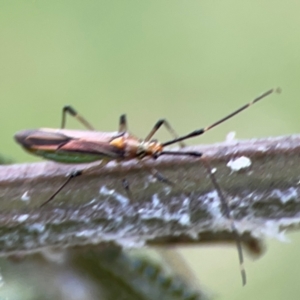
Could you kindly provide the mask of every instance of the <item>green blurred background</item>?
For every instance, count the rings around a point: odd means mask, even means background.
[[[143,138],[159,118],[166,117],[180,133],[185,133],[208,124],[223,116],[271,87],[279,86],[284,90],[280,96],[273,96],[204,136],[188,143],[208,143],[224,140],[228,131],[236,131],[238,139],[284,135],[298,132],[300,127],[298,119],[300,104],[298,106],[300,69],[300,1],[176,1],[46,1],[0,1],[0,99],[1,153],[8,155],[20,162],[37,160],[24,153],[11,137],[17,130],[40,127],[58,127],[61,119],[61,107],[66,104],[72,104],[100,130],[113,131],[117,129],[119,114],[127,113],[131,131]],[[300,287],[299,234],[288,235],[293,243],[286,244],[274,240],[267,242],[268,250],[260,260],[245,259],[249,285],[242,289],[235,247],[205,247],[181,250],[206,288],[214,291],[218,299],[299,299]],[[156,136],[161,139],[167,139],[169,135],[164,130]],[[69,120],[68,127],[81,128],[75,121]]]

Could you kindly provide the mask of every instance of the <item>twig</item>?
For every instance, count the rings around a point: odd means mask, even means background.
[[[149,160],[144,167],[134,161],[117,165],[112,163],[102,169],[97,170],[71,181],[54,200],[43,208],[38,208],[64,181],[68,172],[85,167],[81,165],[65,165],[48,162],[40,163],[0,166],[0,199],[1,203],[0,224],[0,255],[37,251],[44,247],[67,247],[81,245],[114,243],[125,247],[140,247],[146,244],[164,245],[225,241],[233,241],[229,220],[223,215],[218,197],[199,159],[189,158],[181,158],[177,156]],[[272,235],[279,238],[280,230],[298,225],[300,221],[300,134],[295,136],[271,138],[192,147],[188,149],[205,153],[205,158],[216,171],[215,175],[222,189],[228,198],[235,223],[243,241],[255,251],[260,251],[256,240],[267,235]],[[228,162],[244,156],[251,160],[251,165],[236,172],[227,166]],[[170,186],[159,182],[151,176],[149,170],[155,168],[176,185]],[[122,184],[125,177],[130,186],[130,200]]]

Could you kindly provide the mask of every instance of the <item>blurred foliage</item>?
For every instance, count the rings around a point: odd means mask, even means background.
[[[20,129],[40,127],[59,127],[62,105],[71,104],[98,128],[105,131],[116,131],[119,115],[127,112],[131,132],[144,137],[159,118],[166,117],[179,133],[184,133],[210,123],[273,86],[282,86],[282,95],[267,99],[201,138],[188,143],[223,141],[229,131],[237,131],[237,138],[246,138],[295,133],[299,131],[299,89],[300,67],[299,13],[300,3],[296,1],[239,1],[235,0],[213,1],[125,1],[33,0],[0,1],[0,95],[1,103],[0,118],[2,146],[1,151],[20,161],[35,160],[13,142],[12,135]],[[294,235],[292,243],[288,245],[272,242],[263,258],[253,264],[247,259],[248,286],[241,288],[235,248],[185,249],[182,253],[204,284],[217,292],[221,299],[287,299],[299,299],[300,288],[297,279],[300,273],[298,246],[300,242],[299,235]],[[6,274],[3,267],[4,284],[1,290],[14,279]],[[74,120],[68,120],[68,127],[81,128]],[[167,140],[167,134],[163,129],[156,137]],[[32,286],[25,285],[27,291]]]
[[[40,254],[22,257],[11,257],[10,261],[0,260],[7,277],[2,284],[1,295],[15,300],[52,299],[62,300],[71,299],[76,300],[83,299],[87,300],[92,299],[113,300],[117,299],[136,300],[154,300],[158,299],[171,300],[192,300],[209,299],[205,295],[193,289],[176,276],[166,273],[160,265],[146,258],[137,257],[124,252],[114,247],[109,247],[105,249],[88,249],[57,251],[45,251]],[[14,275],[9,272],[13,269],[18,270]]]
[[[12,164],[14,161],[6,156],[4,156],[0,154],[0,165],[3,165]]]

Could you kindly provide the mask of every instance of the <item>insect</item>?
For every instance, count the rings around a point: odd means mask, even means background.
[[[184,147],[183,141],[201,135],[220,124],[236,115],[250,106],[275,92],[280,92],[280,89],[270,89],[258,97],[228,115],[206,127],[193,131],[188,134],[179,137],[170,125],[165,119],[158,120],[145,139],[139,139],[127,132],[127,123],[125,115],[121,115],[119,121],[119,128],[117,132],[110,133],[106,132],[97,132],[91,124],[79,114],[70,106],[64,106],[62,113],[62,120],[61,129],[56,129],[44,128],[33,130],[24,130],[15,134],[15,139],[24,149],[32,154],[57,162],[74,164],[85,163],[100,161],[100,164],[95,167],[100,168],[112,160],[121,162],[122,161],[136,159],[139,161],[148,158],[156,159],[163,155],[172,155],[189,156],[201,158],[203,154],[199,152],[181,151],[169,151],[163,149],[167,146],[177,143]],[[243,255],[241,243],[238,232],[235,226],[226,198],[223,194],[221,189],[207,162],[202,160],[212,182],[218,193],[225,214],[230,221],[232,231],[235,237],[238,250],[243,286],[246,282],[246,275],[243,263]],[[89,131],[87,136],[87,131],[65,130],[66,117],[67,113],[74,117],[86,127]],[[40,206],[43,206],[53,200],[56,195],[74,178],[84,174],[92,168],[72,172],[67,179],[55,193],[45,202]],[[162,143],[151,139],[163,124],[173,137],[173,139]],[[152,170],[152,174],[161,181],[168,183],[168,180],[155,170]]]

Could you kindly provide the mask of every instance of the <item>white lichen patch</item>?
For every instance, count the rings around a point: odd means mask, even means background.
[[[234,159],[230,160],[227,164],[227,168],[228,167],[233,171],[235,172],[240,170],[242,169],[249,168],[247,167],[251,166],[251,161],[248,157],[242,156],[241,157]]]
[[[152,203],[154,208],[157,207],[159,207],[161,204],[160,199],[159,199],[157,194],[154,194],[152,197]]]
[[[97,232],[93,229],[85,229],[87,230],[82,230],[75,233],[75,236],[80,238],[84,237],[82,238],[92,238],[96,233]]]
[[[256,149],[261,152],[265,152],[269,149],[268,148],[264,146],[260,146]]]
[[[165,206],[162,204],[157,194],[156,193],[152,195],[152,197],[151,206],[146,208],[140,208],[138,212],[142,215],[142,219],[151,219],[156,218],[160,219],[163,218],[166,212]]]
[[[29,218],[29,215],[28,214],[25,214],[18,216],[16,220],[21,223],[25,221]]]
[[[271,197],[275,197],[277,198],[284,204],[290,201],[296,201],[294,200],[298,199],[298,193],[296,188],[291,187],[291,188],[288,189],[284,191],[282,191],[278,189],[276,189],[272,192]]]
[[[290,242],[290,238],[289,240],[286,235],[286,231],[280,229],[282,225],[280,221],[279,223],[277,219],[276,221],[267,221],[261,229],[262,232],[265,236],[277,239],[278,240],[286,243]]]
[[[178,222],[183,226],[190,226],[191,222],[190,217],[190,200],[188,196],[183,202],[182,205],[182,207],[178,210],[177,215],[179,218]]]
[[[115,241],[119,245],[123,248],[125,249],[140,248],[144,247],[145,245],[146,244],[144,239],[138,238],[140,239],[130,238],[119,238],[117,237]]]
[[[30,201],[31,197],[30,199],[30,196],[28,196],[28,191],[27,191],[21,196],[21,200],[24,201]]]
[[[97,203],[97,199],[95,198],[94,198],[88,202],[82,206],[85,207],[86,207],[91,205],[95,203]],[[94,207],[95,206],[92,206],[92,210]]]
[[[27,227],[28,229],[28,231],[35,232],[37,232],[42,233],[45,229],[45,225],[41,223],[35,223],[33,224],[32,224]]]
[[[212,168],[211,171],[212,174],[215,174],[217,170],[217,168]]]
[[[228,143],[232,143],[237,141],[235,137],[236,137],[236,132],[232,131],[233,132],[229,132],[226,136],[225,142]]]
[[[222,217],[223,215],[221,209],[221,203],[217,191],[212,191],[204,195],[205,198],[211,200],[207,202],[207,206],[210,213],[214,218],[215,219],[223,218]]]
[[[188,214],[184,214],[180,217],[179,222],[180,224],[184,226],[186,226],[190,225],[191,221],[190,223],[190,215]]]
[[[99,194],[103,196],[110,196],[116,200],[121,204],[123,205],[127,205],[128,204],[130,200],[128,198],[121,194],[117,192],[113,189],[109,189],[105,186],[102,186],[99,191]]]
[[[165,194],[165,195],[169,195],[171,192],[171,188],[172,187],[166,186],[162,188],[164,189],[163,190]]]
[[[149,183],[153,183],[157,182],[157,178],[156,177],[152,175],[148,175],[147,178],[147,180]]]
[[[141,208],[138,212],[143,220],[160,219],[167,223],[171,221],[176,221],[183,226],[187,226],[190,225],[190,211],[189,207],[190,203],[190,199],[186,198],[182,203],[181,207],[180,207],[175,211],[170,211],[169,208],[162,203],[157,192],[152,195],[151,205],[147,207]]]

